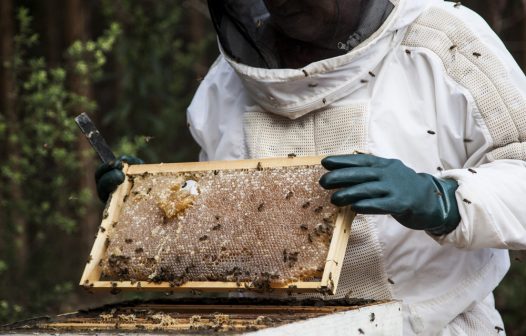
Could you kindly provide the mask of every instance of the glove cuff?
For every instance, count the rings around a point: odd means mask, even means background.
[[[440,196],[440,209],[443,215],[443,219],[437,227],[426,228],[426,231],[431,234],[437,236],[448,234],[456,229],[460,223],[461,217],[459,212],[455,194],[458,187],[457,181],[452,179],[441,179],[432,177],[434,183]]]

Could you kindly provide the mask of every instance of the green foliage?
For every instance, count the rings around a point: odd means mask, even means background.
[[[95,41],[86,41],[88,42],[76,41],[70,46],[67,51],[68,56],[76,61],[74,67],[73,71],[85,80],[101,79],[103,72],[103,68],[107,61],[105,53],[110,52],[116,42],[117,38],[121,35],[122,31],[120,25],[114,22],[110,24],[109,29],[100,37]]]
[[[19,148],[19,152],[9,156],[1,171],[2,177],[15,182],[32,193],[25,193],[19,204],[10,204],[11,208],[16,208],[20,214],[25,214],[27,222],[37,226],[57,225],[70,232],[74,226],[74,221],[83,204],[79,200],[87,198],[79,196],[84,190],[74,191],[78,182],[76,175],[79,159],[76,148],[78,131],[73,120],[75,110],[93,111],[97,106],[94,102],[69,90],[66,85],[67,69],[63,67],[49,68],[43,57],[27,56],[30,47],[38,42],[38,35],[32,33],[30,27],[31,19],[26,8],[21,8],[18,12],[20,30],[15,39],[15,57],[14,66],[8,68],[13,72],[16,82],[17,118],[16,123],[8,126],[18,132],[5,133],[6,125],[0,129],[4,129],[3,134],[9,134],[9,141],[13,148]],[[76,42],[68,51],[75,72],[83,75],[82,80],[87,81],[100,74],[105,63],[104,52],[110,49],[120,32],[118,25],[114,24],[98,41]],[[62,194],[65,187],[73,191],[68,198]],[[89,70],[84,73],[77,72],[84,67]]]
[[[115,61],[118,65],[116,77],[120,78],[121,97],[114,109],[103,115],[104,125],[123,125],[118,131],[118,138],[127,138],[126,142],[140,144],[143,149],[137,154],[148,162],[172,162],[186,160],[195,160],[196,147],[188,134],[185,111],[198,84],[196,71],[199,65],[199,60],[204,58],[213,44],[214,35],[208,32],[200,40],[190,42],[188,20],[183,7],[168,1],[147,1],[125,0],[121,1],[105,0],[103,6],[106,16],[119,22],[123,28],[124,33],[117,43],[115,50]],[[141,135],[150,141],[137,141],[137,135]],[[124,154],[128,152],[118,152]]]
[[[16,316],[20,316],[23,312],[23,308],[19,305],[15,304],[11,304],[7,301],[0,298],[0,321],[6,321],[10,319],[11,317]]]
[[[81,189],[78,179],[80,156],[78,149],[78,130],[73,120],[75,111],[81,110],[90,112],[96,108],[95,102],[70,90],[67,85],[68,77],[75,74],[84,85],[101,76],[106,60],[105,54],[110,51],[120,32],[119,25],[113,24],[97,41],[77,42],[67,51],[68,59],[63,66],[49,67],[45,59],[37,54],[34,48],[39,42],[39,36],[31,30],[32,19],[26,7],[17,10],[18,31],[14,39],[14,58],[2,64],[14,79],[14,87],[11,95],[16,103],[14,111],[3,111],[0,115],[0,143],[7,144],[8,152],[0,167],[0,195],[6,195],[0,206],[0,222],[5,223],[6,237],[1,237],[8,251],[4,261],[0,261],[0,275],[3,284],[8,276],[21,280],[41,277],[48,278],[49,266],[46,256],[36,252],[36,246],[53,245],[53,237],[49,235],[54,229],[68,233],[74,232],[81,217],[85,212],[85,206],[94,199],[88,190]],[[29,298],[39,296],[38,304],[30,301],[29,311],[40,309],[45,305],[55,303],[72,290],[72,284],[54,288],[50,295],[42,295],[40,285],[32,286],[28,286],[25,293]],[[26,310],[12,296],[10,301],[4,297],[0,303],[0,319],[15,318]],[[26,267],[17,264],[17,272],[6,274],[7,264],[14,264],[15,260],[27,263]],[[27,255],[26,259],[20,259],[20,253]],[[0,298],[9,294],[0,292]]]

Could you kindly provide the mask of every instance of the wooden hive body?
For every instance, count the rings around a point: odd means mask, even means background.
[[[335,292],[343,260],[353,215],[348,209],[339,209],[329,204],[330,194],[317,184],[323,170],[319,157],[193,163],[125,166],[126,181],[113,193],[80,283],[88,289],[119,290],[200,291],[240,291]]]
[[[171,333],[179,335],[254,335],[298,335],[318,336],[341,335],[343,329],[346,335],[402,335],[403,321],[400,302],[384,302],[341,300],[330,302],[322,300],[304,300],[204,299],[183,299],[125,302],[53,316],[46,316],[18,322],[0,327],[0,333],[15,334],[53,334],[67,335],[80,333],[84,335],[105,335],[137,333],[143,335],[149,334],[156,335]]]

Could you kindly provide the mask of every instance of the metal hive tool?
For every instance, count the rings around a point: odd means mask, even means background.
[[[353,215],[346,209],[340,210],[330,204],[330,193],[319,186],[318,181],[324,170],[319,164],[320,158],[291,158],[282,159],[248,160],[243,161],[126,166],[127,180],[113,195],[80,285],[89,289],[182,291],[186,290],[235,291],[275,291],[284,290],[291,292],[335,291]]]

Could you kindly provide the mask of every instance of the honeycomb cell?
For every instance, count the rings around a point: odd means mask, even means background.
[[[125,200],[117,223],[112,230],[106,254],[102,261],[102,270],[106,280],[121,281],[144,281],[159,282],[166,281],[175,287],[190,281],[218,281],[286,284],[297,281],[319,281],[322,275],[338,210],[330,204],[330,193],[319,186],[318,181],[324,170],[320,165],[256,169],[220,170],[185,173],[165,173],[136,175],[129,177],[132,182],[131,190]]]

